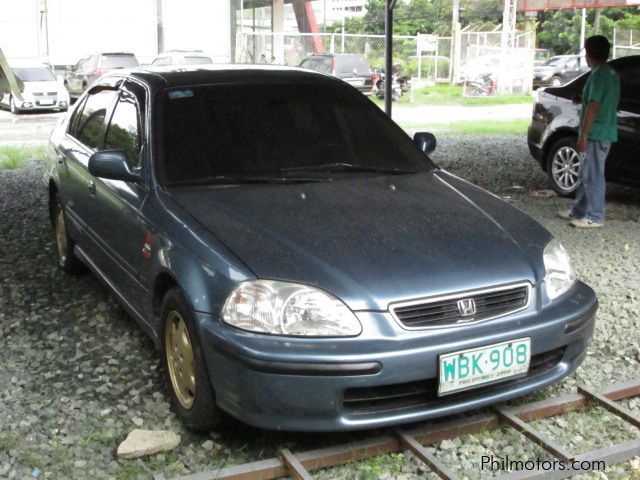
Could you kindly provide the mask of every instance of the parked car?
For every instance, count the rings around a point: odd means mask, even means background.
[[[342,81],[307,70],[268,66],[203,66],[194,67],[138,69],[107,74],[85,93],[53,132],[49,145],[50,167],[46,176],[59,267],[74,273],[84,264],[102,280],[155,342],[163,358],[172,404],[186,425],[197,430],[214,427],[223,411],[252,425],[272,429],[317,431],[361,429],[429,419],[525,395],[571,374],[584,358],[594,325],[597,300],[591,288],[576,279],[569,256],[559,242],[532,218],[496,197],[436,167],[427,156],[436,147],[433,135],[421,131],[412,140],[380,109]]]
[[[533,71],[533,87],[537,88],[545,86],[552,86],[556,87],[564,84],[589,70],[585,57],[578,55],[561,55],[553,57],[543,64],[535,67]]]
[[[11,60],[9,64],[15,75],[22,83],[22,101],[9,92],[2,92],[0,96],[0,105],[8,109],[15,114],[26,111],[34,111],[51,110],[66,111],[70,101],[68,92],[62,83],[45,63],[33,60]]]
[[[539,162],[541,167],[547,174],[554,190],[561,196],[573,196],[578,185],[580,177],[580,157],[575,148],[579,133],[580,105],[579,98],[590,72],[589,71],[568,84],[561,87],[544,89],[537,92],[538,98],[534,105],[532,121],[528,129],[528,145],[532,156]],[[621,97],[618,110],[618,142],[613,144],[606,162],[606,180],[634,185],[640,184],[640,164],[637,160],[637,153],[640,148],[640,56],[629,56],[610,61],[610,65],[618,71],[621,79]]]
[[[102,75],[114,69],[134,67],[139,65],[137,58],[133,53],[119,52],[101,52],[81,58],[67,74],[65,78],[65,85],[72,96],[78,96],[82,93],[98,78]]]
[[[151,65],[156,66],[181,65],[210,64],[214,63],[212,59],[200,50],[191,51],[179,50],[171,50],[158,55],[151,63]]]
[[[356,88],[362,93],[366,95],[370,95],[374,93],[374,76],[370,67],[366,59],[363,55],[355,54],[328,54],[324,55],[313,55],[306,58],[301,62],[300,67],[331,75],[336,77],[348,83]]]

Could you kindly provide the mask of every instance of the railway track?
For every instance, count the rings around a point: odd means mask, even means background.
[[[435,425],[426,424],[410,429],[393,429],[384,434],[356,442],[293,454],[289,449],[280,449],[278,457],[184,476],[174,477],[169,480],[266,480],[288,476],[301,480],[313,479],[311,472],[351,462],[363,461],[379,455],[410,451],[435,474],[444,480],[455,480],[459,478],[452,469],[425,448],[440,441],[468,434],[497,429],[507,426],[513,428],[548,452],[558,466],[554,469],[517,470],[494,477],[503,480],[543,479],[548,480],[567,478],[580,473],[585,473],[584,466],[600,462],[609,465],[626,461],[640,454],[640,438],[580,454],[574,454],[530,426],[529,422],[561,415],[566,412],[584,410],[596,405],[602,407],[640,430],[640,419],[617,404],[616,401],[640,395],[640,379],[614,384],[597,392],[579,386],[576,393],[548,400],[535,402],[509,409],[499,406],[494,406],[491,413],[475,415]],[[168,480],[164,475],[155,475],[153,480]]]

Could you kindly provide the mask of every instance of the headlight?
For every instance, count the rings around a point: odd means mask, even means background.
[[[323,337],[354,336],[359,335],[362,330],[361,324],[350,309],[336,298],[316,288],[298,284],[266,280],[256,280],[239,284],[228,297],[222,309],[222,318],[224,322],[238,328],[255,332],[280,335]]]
[[[570,289],[576,279],[575,272],[570,258],[567,252],[558,240],[553,239],[544,249],[543,256],[546,273],[545,280],[545,285],[548,298],[552,300],[563,294]]]

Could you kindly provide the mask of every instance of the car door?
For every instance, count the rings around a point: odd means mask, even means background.
[[[95,88],[84,98],[75,110],[68,127],[67,132],[60,144],[56,146],[58,166],[59,182],[59,194],[63,203],[67,217],[71,222],[72,235],[83,250],[92,257],[97,257],[100,251],[97,247],[95,232],[91,228],[91,218],[92,212],[90,208],[95,192],[95,181],[88,171],[88,163],[90,155],[101,147],[104,135],[106,119],[117,97],[117,91],[110,87],[104,85]]]
[[[146,135],[144,130],[146,98],[144,88],[131,81],[125,81],[120,87],[118,98],[106,127],[103,150],[122,150],[127,154],[130,170],[141,173],[141,182],[131,182],[99,178],[95,178],[96,190],[92,203],[91,227],[95,231],[102,253],[102,257],[109,260],[102,266],[103,272],[133,307],[140,311],[148,288],[147,280],[150,276],[149,254],[152,247],[151,230],[141,213],[142,207],[148,193],[147,185],[144,180],[147,150],[143,147]]]
[[[640,183],[640,161],[638,161],[638,151],[640,144],[640,62],[627,62],[619,71],[621,86],[621,95],[618,110],[618,143],[612,150],[612,157],[606,162],[611,163],[610,169],[615,177],[626,182]]]

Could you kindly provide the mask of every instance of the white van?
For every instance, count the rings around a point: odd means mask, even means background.
[[[66,111],[70,101],[69,95],[61,79],[59,80],[46,64],[33,61],[9,61],[9,64],[15,75],[23,84],[22,93],[22,101],[10,93],[4,91],[0,99],[0,105],[7,107],[14,113],[18,113],[22,111],[45,110],[53,110]]]

